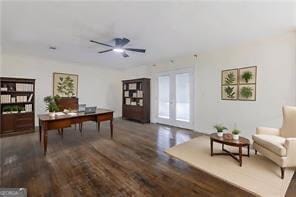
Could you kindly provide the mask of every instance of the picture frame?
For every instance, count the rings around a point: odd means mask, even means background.
[[[221,99],[224,100],[238,100],[238,86],[237,84],[235,85],[222,85],[221,88]]]
[[[236,68],[232,69],[222,70],[221,75],[221,99],[224,100],[229,100],[250,101],[256,101],[256,96],[257,70],[257,66],[250,66],[248,67]]]
[[[239,95],[238,98],[240,101],[256,101],[256,84],[244,84],[242,85],[243,84],[239,85],[238,94]]]
[[[238,84],[238,78],[239,74],[237,73],[239,73],[237,68],[233,69],[222,70],[221,75],[221,84],[224,85],[234,85]]]
[[[249,67],[245,67],[239,68],[239,84],[256,84],[257,78],[257,66],[251,66]]]
[[[61,97],[77,97],[78,95],[78,75],[76,74],[62,73],[54,72],[53,75],[53,96],[55,96],[57,95]]]

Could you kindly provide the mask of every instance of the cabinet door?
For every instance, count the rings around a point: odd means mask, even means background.
[[[14,132],[15,128],[15,114],[2,114],[1,117],[1,133],[5,133]]]

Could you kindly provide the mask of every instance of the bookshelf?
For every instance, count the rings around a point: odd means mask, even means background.
[[[0,128],[1,128],[0,132],[0,136],[6,136],[26,133],[30,132],[34,132],[35,104],[35,79],[16,78],[4,77],[0,77],[0,109],[1,117]]]
[[[138,79],[126,80],[122,81],[123,96],[122,103],[122,108],[123,118],[127,119],[134,120],[144,123],[149,123],[150,121],[150,79],[146,78],[142,78]]]

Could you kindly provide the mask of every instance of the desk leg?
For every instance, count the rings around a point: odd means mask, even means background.
[[[100,131],[100,121],[98,119],[97,123],[97,127],[99,133]]]
[[[242,165],[242,148],[243,147],[239,146],[239,158],[240,168]]]
[[[211,156],[213,156],[213,140],[211,138],[210,142],[211,150]]]
[[[47,149],[47,141],[48,137],[47,130],[46,128],[43,128],[43,136],[44,140],[43,138],[44,148],[44,157],[46,155]]]
[[[40,119],[39,122],[39,138],[41,144],[42,138],[42,127]]]
[[[111,119],[110,122],[110,126],[111,134],[111,138],[113,138],[113,119]]]
[[[81,134],[82,137],[82,129],[83,123],[81,123],[83,122],[79,123],[79,130]]]

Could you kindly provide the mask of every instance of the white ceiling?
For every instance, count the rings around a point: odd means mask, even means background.
[[[169,2],[129,2],[125,1],[117,2],[34,2],[27,1],[23,2],[2,2],[1,19],[2,25],[1,32],[2,36],[1,43],[4,52],[29,54],[44,57],[54,58],[60,60],[116,68],[126,68],[132,66],[152,64],[160,60],[186,54],[191,54],[236,44],[296,29],[296,1],[277,2],[259,1],[239,2],[191,2],[173,1]],[[90,39],[108,43],[115,37],[125,37],[131,40],[128,47],[143,48],[147,50],[145,54],[129,52],[130,58],[125,58],[112,52],[103,54],[96,53],[107,48],[89,42]],[[52,51],[47,48],[51,45],[56,46],[58,50]]]

